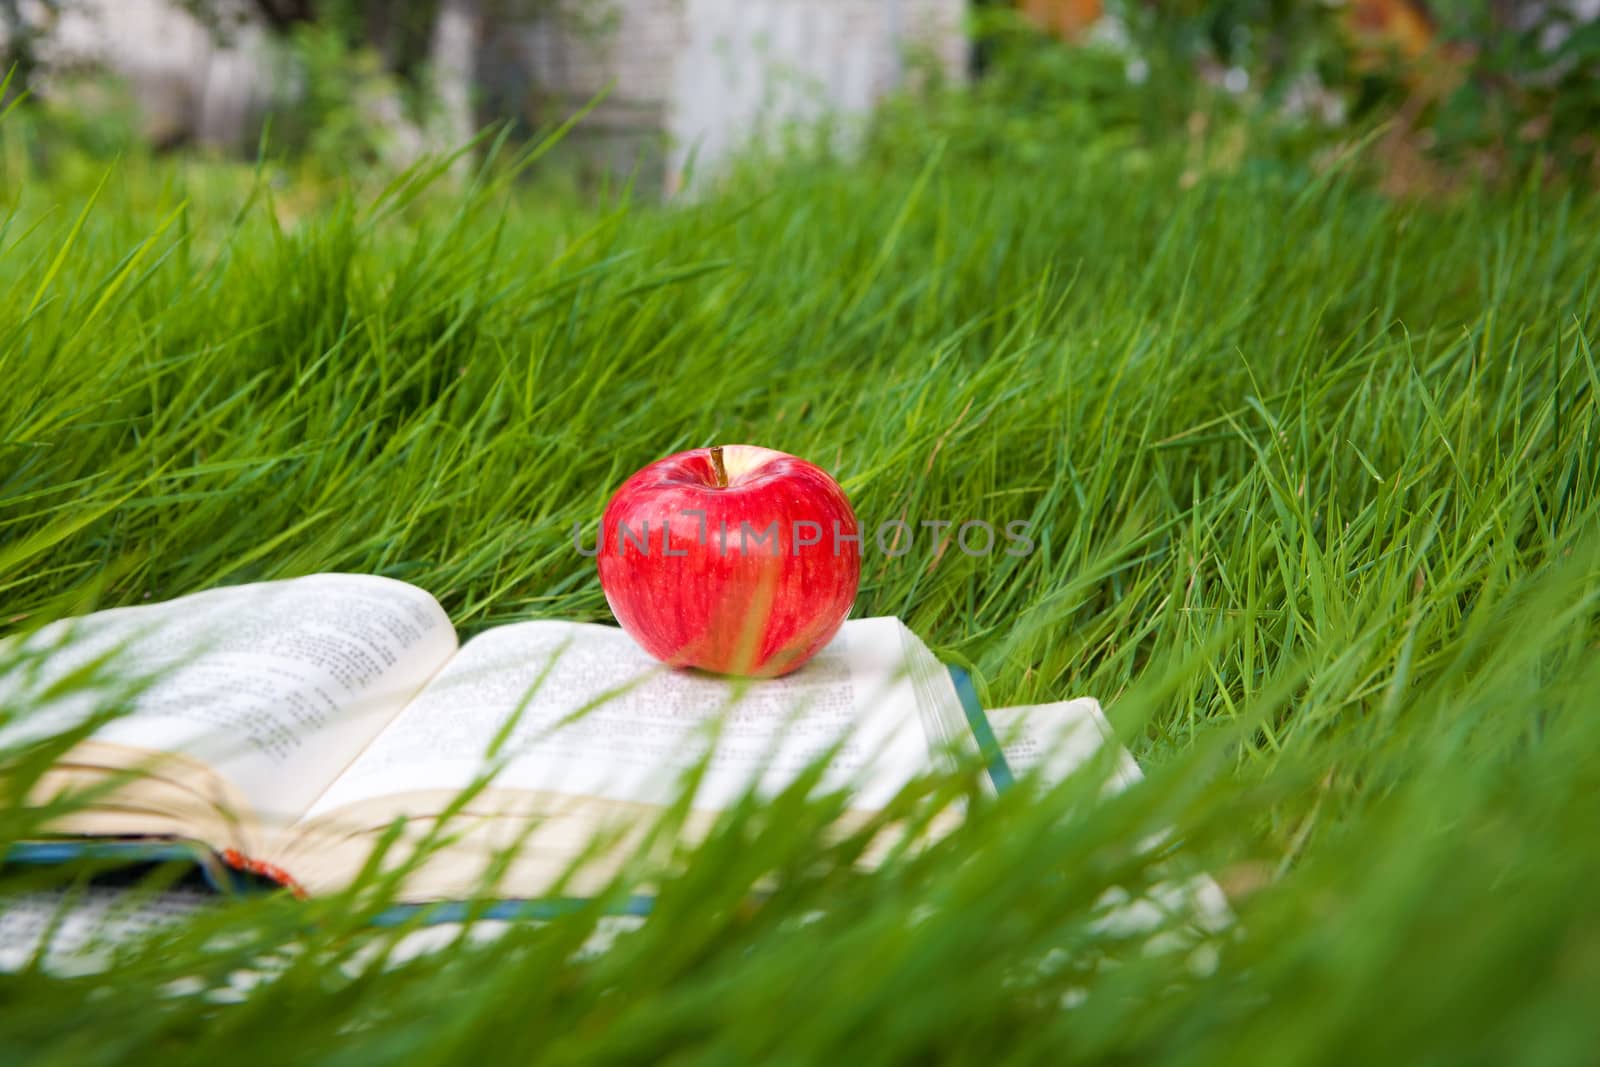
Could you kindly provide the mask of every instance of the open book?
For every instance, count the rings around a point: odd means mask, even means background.
[[[514,856],[492,887],[499,897],[583,896],[606,885],[628,853],[627,842],[681,795],[687,770],[704,764],[686,831],[705,826],[747,790],[775,791],[827,756],[823,786],[852,789],[852,810],[870,814],[945,754],[972,743],[972,728],[950,675],[919,640],[894,618],[851,620],[813,661],[781,679],[745,683],[662,667],[616,627],[550,620],[503,625],[461,644],[440,604],[422,589],[376,576],[326,574],[215,590],[154,605],[115,609],[46,626],[26,639],[23,651],[50,650],[29,692],[109,654],[154,681],[43,776],[29,800],[36,804],[97,787],[92,802],[57,819],[50,832],[94,838],[146,838],[196,841],[237,867],[264,873],[311,893],[334,891],[353,881],[391,826],[404,826],[389,855],[400,861],[446,821],[448,840],[409,875],[399,896],[416,902],[475,896],[497,857]],[[15,717],[0,734],[0,749],[58,734],[100,709],[92,690]],[[594,841],[610,835],[617,847],[579,869],[576,880],[562,880]],[[0,677],[0,707],[29,700],[17,678]],[[487,780],[457,812],[458,797]]]

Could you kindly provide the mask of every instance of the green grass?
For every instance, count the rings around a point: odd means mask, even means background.
[[[1590,1063],[1600,994],[1600,367],[1593,353],[1600,208],[1592,196],[1526,190],[1410,204],[1378,197],[1353,170],[1259,156],[1199,170],[1184,145],[1072,134],[997,161],[967,127],[935,125],[883,140],[860,167],[805,161],[753,171],[703,202],[666,211],[613,199],[584,206],[508,186],[365,188],[299,205],[264,172],[145,161],[4,185],[0,222],[0,621],[14,631],[65,613],[322,570],[382,572],[434,591],[463,632],[525,617],[609,618],[592,568],[571,546],[627,472],[680,447],[748,440],[810,457],[836,472],[869,528],[887,519],[1033,522],[1039,548],[1024,559],[933,551],[926,531],[896,560],[869,544],[857,614],[899,614],[945,658],[972,666],[990,706],[1098,695],[1150,774],[1146,785],[1084,814],[1093,781],[1006,795],[929,853],[863,876],[819,832],[826,801],[741,811],[667,883],[657,915],[599,956],[578,952],[597,920],[592,912],[385,970],[367,961],[386,939],[335,904],[240,903],[95,977],[0,977],[0,1051],[27,1062],[84,1064],[147,1056],[215,1063],[442,1061],[1365,1063]],[[1202,945],[1216,966],[1095,922],[1100,894],[1204,869],[1233,889],[1239,924]],[[279,962],[240,1004],[167,992],[186,975],[214,988],[266,958]],[[784,887],[758,907],[748,891],[771,871]],[[1129,846],[1171,828],[1160,857]],[[13,804],[0,825],[9,837],[30,825]]]

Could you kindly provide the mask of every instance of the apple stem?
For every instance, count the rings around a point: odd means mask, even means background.
[[[713,446],[709,449],[717,488],[726,488],[728,484],[726,469],[724,463],[722,446]]]

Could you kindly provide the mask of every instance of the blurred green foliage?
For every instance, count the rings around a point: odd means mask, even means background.
[[[1578,17],[1569,3],[1508,0],[1493,4],[1430,4],[1407,0],[1346,0],[1342,3],[1301,3],[1288,0],[1179,0],[1161,4],[1124,0],[1107,4],[1108,19],[1071,48],[1043,38],[1009,10],[986,9],[979,25],[988,82],[977,91],[1008,138],[1043,132],[1029,127],[1041,114],[1096,109],[1100,124],[1137,126],[1147,134],[1182,133],[1196,116],[1251,113],[1270,128],[1308,127],[1325,145],[1387,125],[1388,167],[1416,169],[1415,156],[1432,168],[1426,190],[1464,180],[1517,180],[1527,175],[1595,180],[1600,172],[1600,21]]]
[[[1446,149],[1498,146],[1518,165],[1585,171],[1591,179],[1600,179],[1600,21],[1578,19],[1562,4],[1533,4],[1524,2],[1505,5],[1455,5],[1440,25],[1448,38],[1473,44],[1472,75],[1433,113],[1431,126]],[[1512,9],[1510,16],[1494,14],[1496,6]]]
[[[1600,177],[1600,22],[1577,15],[1573,4],[1547,0],[1506,0],[1491,4],[1424,4],[1411,0],[1369,0],[1311,4],[1274,0],[1181,0],[1164,4],[1125,3],[1121,7],[1132,38],[1153,66],[1191,82],[1220,67],[1237,73],[1235,86],[1248,85],[1252,102],[1278,111],[1303,112],[1311,93],[1358,125],[1392,122],[1433,162],[1468,171],[1473,178],[1514,179],[1531,172]]]
[[[293,64],[297,70],[301,89],[294,106],[280,109],[272,118],[271,147],[333,170],[348,170],[382,162],[391,152],[401,124],[420,108],[415,92],[407,92],[404,80],[386,70],[377,51],[354,43],[336,26],[310,24],[294,27],[289,40]],[[374,121],[381,114],[388,122]]]

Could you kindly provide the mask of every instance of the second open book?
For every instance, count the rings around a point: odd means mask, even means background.
[[[554,621],[500,625],[462,644],[436,599],[419,588],[377,576],[331,574],[214,590],[159,604],[106,611],[45,627],[22,647],[42,665],[26,683],[11,679],[12,700],[107,654],[154,681],[40,779],[31,800],[39,804],[73,791],[94,790],[92,802],[58,819],[51,831],[90,838],[185,838],[315,894],[347,886],[397,821],[404,833],[391,855],[401,859],[448,816],[448,840],[407,879],[400,898],[421,901],[473,896],[497,856],[514,856],[493,887],[502,896],[582,895],[604,886],[627,850],[621,846],[562,880],[596,839],[640,830],[682,794],[685,772],[704,762],[688,827],[705,826],[752,785],[774,792],[831,751],[823,787],[851,787],[853,809],[870,814],[955,747],[972,744],[967,718],[948,672],[896,618],[854,619],[816,659],[786,678],[745,684],[661,667],[615,627]],[[111,698],[90,688],[14,720],[4,744],[58,733]],[[465,789],[490,782],[456,810]]]

